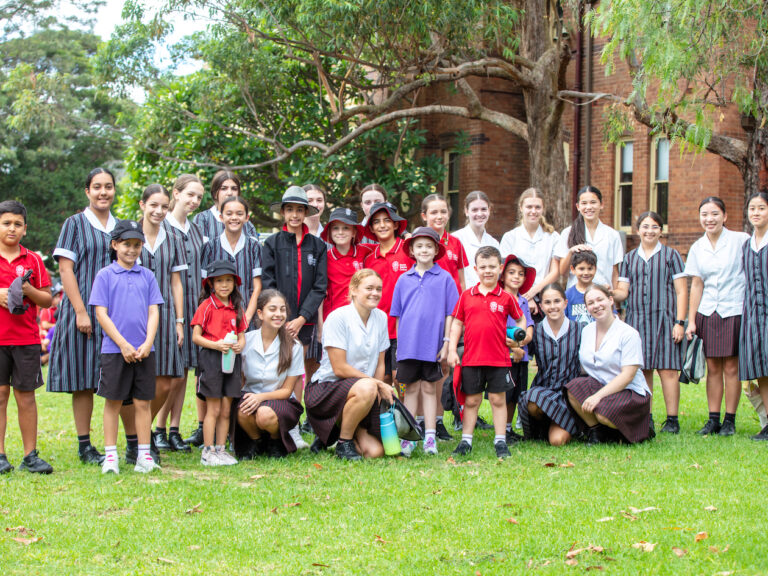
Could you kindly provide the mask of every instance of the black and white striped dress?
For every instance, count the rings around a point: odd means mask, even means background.
[[[209,209],[199,213],[194,218],[194,223],[199,227],[203,234],[205,241],[217,238],[224,232],[224,223],[219,219],[220,214],[217,208],[214,206]],[[258,234],[255,229],[254,225],[248,220],[243,228],[247,236],[258,238]]]
[[[677,311],[677,299],[673,280],[685,276],[682,258],[678,251],[659,243],[660,250],[656,252],[646,261],[639,253],[640,248],[629,251],[620,267],[619,282],[629,282],[629,290],[625,322],[639,332],[643,344],[644,360],[643,370],[660,369],[680,370],[682,366],[682,343],[675,343],[672,337]]]
[[[169,224],[161,222],[153,250],[145,242],[141,254],[141,265],[153,272],[165,303],[159,306],[159,322],[154,344],[155,354],[156,375],[161,376],[182,377],[184,368],[184,358],[182,349],[177,345],[176,318],[182,316],[176,312],[171,285],[171,279],[174,272],[184,272],[187,268],[183,245],[179,238],[172,232]]]
[[[195,368],[198,364],[198,348],[192,341],[193,328],[190,323],[199,304],[198,301],[201,288],[201,253],[204,242],[203,233],[197,225],[187,219],[184,225],[178,223],[170,212],[165,220],[171,225],[167,228],[182,242],[185,258],[188,268],[181,273],[184,292],[184,342],[182,348],[185,368]]]
[[[234,251],[232,251],[226,238],[223,234],[218,237],[208,241],[203,246],[201,254],[201,274],[206,277],[205,271],[214,261],[225,260],[234,264],[242,282],[239,290],[243,299],[243,307],[247,309],[253,290],[253,278],[261,276],[262,269],[261,246],[256,238],[242,234]]]
[[[573,435],[577,435],[580,429],[578,422],[572,414],[567,398],[565,386],[570,380],[579,376],[580,372],[579,351],[581,340],[581,331],[575,322],[565,318],[564,324],[556,338],[552,336],[546,318],[534,328],[534,340],[536,347],[536,359],[538,370],[530,389],[521,396],[518,406],[521,422],[525,438],[547,440],[550,423],[554,423]],[[543,411],[547,418],[538,420],[530,417],[528,410],[528,403],[533,403]]]
[[[74,261],[74,272],[81,297],[91,321],[92,333],[90,337],[77,329],[75,311],[65,292],[59,307],[55,333],[51,346],[47,390],[51,392],[63,392],[68,393],[98,389],[99,382],[102,330],[95,317],[94,307],[87,306],[96,274],[110,263],[109,253],[111,240],[110,233],[118,221],[110,214],[107,226],[103,227],[90,210],[85,211],[69,217],[63,225],[53,256],[57,261],[62,257]]]
[[[746,289],[740,333],[739,362],[739,380],[750,380],[768,377],[768,243],[764,243],[757,251],[753,248],[754,234],[751,240],[745,243],[743,247],[743,263],[746,280]]]

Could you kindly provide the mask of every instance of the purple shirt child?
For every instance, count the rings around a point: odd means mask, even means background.
[[[529,305],[527,299],[518,293],[517,299],[520,307],[526,320],[526,329],[529,327],[534,326],[534,322],[531,315]],[[523,346],[524,356],[520,362],[529,362],[528,345]],[[507,329],[516,326],[516,322],[509,316],[507,319]]]
[[[108,315],[121,335],[136,349],[146,341],[149,305],[162,305],[164,301],[152,271],[136,264],[129,271],[116,262],[113,263],[99,271],[95,279],[88,305],[106,307]],[[101,352],[105,354],[112,353],[121,353],[119,346],[104,332]]]

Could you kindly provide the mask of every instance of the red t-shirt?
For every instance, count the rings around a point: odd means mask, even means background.
[[[464,353],[461,364],[465,366],[481,366],[498,367],[511,366],[510,354],[506,344],[506,328],[508,316],[516,320],[523,316],[518,302],[498,285],[485,296],[480,292],[479,284],[461,293],[452,316],[464,323]]]
[[[197,309],[191,322],[190,326],[200,325],[202,329],[202,336],[213,341],[218,341],[224,338],[231,330],[238,334],[245,331],[248,327],[246,322],[244,313],[238,328],[236,320],[237,312],[231,303],[223,304],[215,295],[211,295]]]
[[[55,325],[55,315],[58,307],[53,306],[50,308],[40,310],[39,314],[39,318],[42,323],[44,321]]]
[[[21,315],[15,315],[5,308],[0,306],[0,345],[40,345],[40,335],[37,320],[37,306],[25,296],[24,303],[29,304],[29,308]],[[51,285],[49,276],[40,256],[20,245],[20,255],[11,262],[0,256],[0,288],[8,288],[16,278],[24,275],[28,269],[33,271],[29,281],[35,288],[43,288]]]
[[[389,316],[395,285],[400,276],[409,270],[415,261],[405,252],[403,240],[398,238],[392,248],[386,255],[382,255],[378,244],[374,245],[373,251],[364,260],[365,267],[372,269],[382,277],[383,285],[382,298],[378,307],[388,315],[388,331],[390,339],[397,339],[396,318]]]
[[[328,279],[327,294],[323,304],[323,321],[335,309],[349,304],[348,294],[350,281],[355,272],[364,268],[364,260],[372,251],[375,245],[369,244],[353,244],[345,256],[334,247],[329,249],[327,259],[327,273]]]
[[[465,251],[459,239],[445,231],[444,232],[440,242],[446,247],[446,254],[436,262],[436,263],[450,274],[456,284],[459,294],[463,291],[459,279],[459,270],[463,269],[469,265]]]

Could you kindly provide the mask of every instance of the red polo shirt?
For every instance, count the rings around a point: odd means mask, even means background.
[[[372,269],[381,276],[383,283],[382,299],[377,307],[387,313],[389,338],[393,339],[397,338],[396,319],[389,316],[395,285],[400,276],[409,270],[415,261],[405,252],[403,240],[398,238],[390,251],[385,256],[381,253],[379,244],[374,245],[373,251],[364,260],[365,267]]]
[[[244,312],[239,327],[237,327],[237,312],[231,303],[223,304],[215,295],[211,295],[197,309],[191,322],[191,326],[199,325],[202,329],[202,336],[212,341],[218,341],[224,338],[229,331],[233,331],[237,334],[244,332],[247,328]]]
[[[483,366],[498,367],[511,366],[509,351],[506,345],[506,325],[508,316],[516,320],[522,316],[522,312],[516,300],[498,285],[485,296],[479,291],[479,284],[461,293],[452,316],[464,323],[464,353],[461,364],[465,366]]]
[[[375,245],[369,244],[359,245],[354,243],[346,254],[341,254],[334,246],[328,251],[327,264],[328,284],[326,297],[323,303],[323,321],[334,310],[349,303],[348,293],[350,281],[355,272],[364,268],[364,260],[372,251]]]
[[[468,266],[469,264],[464,248],[459,239],[445,231],[440,239],[446,250],[445,255],[435,262],[450,274],[456,284],[459,294],[463,291],[459,279],[458,271]]]
[[[37,307],[29,298],[24,298],[25,304],[29,304],[29,308],[21,315],[12,315],[8,309],[0,307],[0,345],[40,345],[40,334],[37,322]],[[11,262],[0,256],[0,288],[9,288],[12,282],[18,277],[22,276],[29,270],[33,271],[29,281],[36,288],[43,288],[51,285],[50,279],[41,259],[37,254],[20,245],[20,255]]]

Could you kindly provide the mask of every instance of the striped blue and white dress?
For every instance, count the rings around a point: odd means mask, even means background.
[[[182,349],[177,345],[176,320],[182,314],[177,314],[171,286],[171,279],[174,272],[181,273],[187,269],[187,265],[182,242],[171,230],[171,226],[164,221],[159,228],[154,247],[145,242],[141,254],[141,265],[153,272],[165,303],[159,306],[159,322],[154,344],[155,354],[156,375],[161,376],[182,377],[184,368],[184,357]]]
[[[685,276],[683,260],[678,251],[658,242],[653,253],[647,257],[640,247],[629,252],[620,266],[619,282],[629,282],[629,290],[625,322],[639,332],[643,345],[644,361],[643,370],[660,369],[680,370],[682,366],[682,343],[675,343],[672,336],[677,310],[677,299],[673,281]]]
[[[228,261],[234,264],[242,282],[239,288],[243,301],[243,308],[247,307],[253,292],[254,278],[262,275],[262,269],[261,246],[255,238],[242,233],[234,250],[233,251],[224,232],[221,235],[207,242],[203,246],[201,256],[201,273],[203,277],[207,277],[206,270],[211,264],[218,260]]]
[[[75,311],[65,292],[59,306],[55,333],[51,346],[47,391],[70,393],[97,389],[99,384],[102,330],[95,317],[95,307],[87,305],[95,278],[99,271],[110,264],[111,233],[117,221],[110,213],[107,225],[103,226],[89,207],[82,212],[71,216],[64,223],[53,256],[57,261],[62,257],[74,261],[74,272],[81,297],[91,321],[92,333],[90,337],[77,329]]]
[[[224,232],[224,225],[220,218],[220,212],[215,205],[209,209],[195,215],[194,222],[200,229],[206,242],[219,236]],[[243,228],[247,236],[258,238],[258,234],[253,224],[248,220]]]
[[[565,386],[569,381],[579,376],[581,370],[579,358],[579,352],[581,341],[581,331],[578,324],[566,318],[557,334],[553,332],[546,317],[542,322],[535,326],[533,341],[535,345],[538,370],[529,390],[522,395],[517,406],[525,438],[547,440],[550,424],[553,423],[575,436],[581,429],[568,404]],[[540,408],[547,418],[541,419],[533,419],[528,412],[528,403],[532,403]]]
[[[181,273],[184,292],[184,342],[182,347],[185,368],[195,368],[198,364],[198,348],[192,341],[193,328],[190,323],[199,304],[198,301],[201,288],[201,257],[202,247],[205,242],[200,228],[188,219],[183,225],[174,218],[173,214],[169,212],[166,218],[166,222],[171,225],[167,229],[181,241],[184,251],[185,260],[188,268]]]
[[[739,380],[751,380],[768,377],[768,234],[761,240],[761,245],[757,247],[754,234],[743,246],[743,263],[746,280],[746,289],[740,333],[739,362]]]

